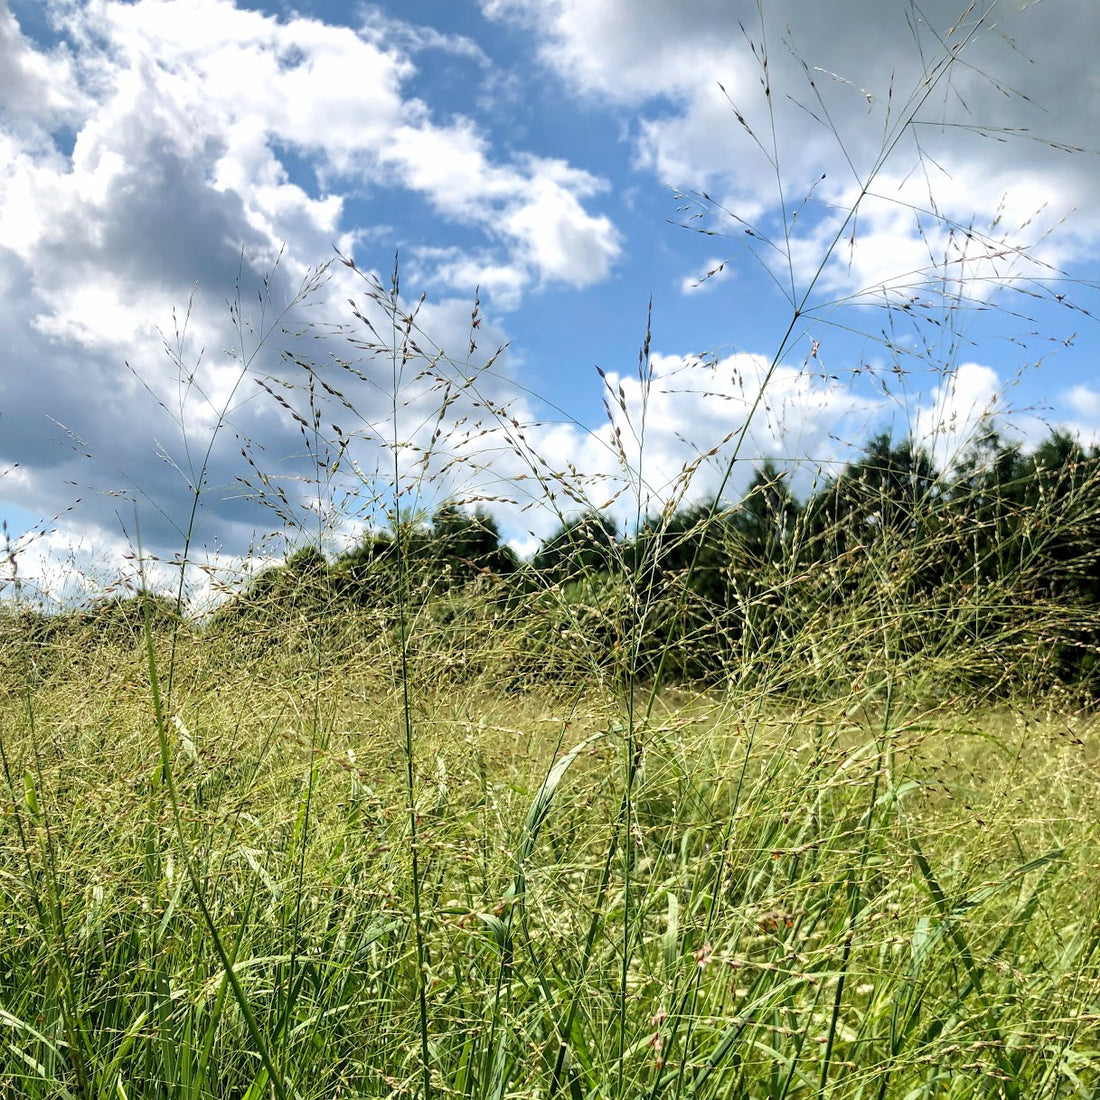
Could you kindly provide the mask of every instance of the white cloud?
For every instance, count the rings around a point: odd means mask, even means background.
[[[504,246],[494,265],[525,268],[525,279],[512,282],[511,294],[535,281],[552,280],[583,286],[605,277],[621,246],[608,217],[587,212],[583,203],[604,189],[601,180],[557,161],[525,156],[497,164],[472,121],[460,118],[438,126],[421,100],[403,98],[402,84],[414,71],[410,58],[385,45],[377,28],[370,38],[307,18],[278,19],[237,8],[226,0],[141,0],[132,4],[108,2],[66,8],[65,28],[82,49],[79,67],[85,85],[61,97],[77,132],[72,157],[11,139],[0,198],[1,239],[23,259],[41,264],[43,243],[65,251],[69,264],[51,264],[35,279],[55,316],[43,323],[56,334],[73,324],[60,315],[82,276],[72,254],[82,252],[102,269],[139,268],[162,284],[171,281],[171,262],[185,240],[245,254],[252,263],[271,263],[283,241],[292,244],[286,263],[302,275],[304,260],[324,255],[340,230],[344,201],[340,188],[374,178],[422,194],[441,214],[479,230],[493,247]],[[8,34],[15,67],[34,73],[51,65],[67,74],[73,66],[46,56],[14,32]],[[281,153],[287,147],[312,160],[322,193],[312,194],[290,180]],[[99,313],[104,334],[118,330],[111,310]],[[154,265],[132,255],[161,245]],[[146,240],[120,239],[136,221]],[[182,283],[207,274],[200,263]]]
[[[515,402],[512,419],[501,420],[477,446],[492,455],[491,469],[471,484],[504,484],[513,502],[494,505],[507,532],[526,531],[535,539],[547,536],[562,518],[588,508],[606,509],[628,530],[639,512],[644,516],[721,493],[734,500],[747,488],[758,464],[765,459],[797,464],[796,486],[805,493],[819,465],[831,466],[851,459],[852,443],[866,439],[868,427],[881,419],[886,404],[804,370],[780,364],[771,370],[764,356],[738,352],[707,363],[693,356],[653,354],[649,378],[608,373],[604,383],[608,419],[594,430],[571,422],[538,422],[526,401]],[[515,545],[529,545],[516,535]]]
[[[793,267],[797,295],[825,264],[821,292],[842,297],[887,286],[911,288],[966,269],[973,295],[988,296],[994,286],[1050,276],[1059,265],[1091,256],[1100,233],[1092,157],[1067,155],[1062,147],[1092,147],[1100,121],[1100,89],[1090,37],[1079,32],[1094,19],[1091,0],[1066,0],[1058,6],[997,3],[969,9],[959,0],[933,0],[918,7],[856,0],[817,6],[780,0],[761,9],[751,0],[688,0],[676,5],[644,0],[481,0],[486,15],[536,29],[542,37],[541,59],[577,96],[610,100],[638,112],[633,134],[639,164],[671,188],[709,192],[710,227],[737,232],[748,223],[779,247],[759,249],[768,266]],[[952,253],[948,224],[976,230],[963,266]],[[862,209],[855,224],[843,228],[843,215],[860,201]],[[1046,233],[1067,218],[1056,250]],[[829,255],[837,233],[841,247]],[[1031,254],[1021,263],[1020,245]]]
[[[64,47],[47,52],[35,50],[22,33],[6,3],[0,6],[0,55],[5,59],[0,71],[0,110],[7,124],[31,139],[43,138],[52,126],[79,116],[86,103],[86,97],[79,86],[72,57]]]
[[[584,211],[578,198],[603,189],[593,176],[570,168],[562,161],[527,158],[535,170],[519,204],[505,214],[502,225],[519,243],[524,257],[528,259],[533,269],[545,278],[570,282],[577,286],[587,286],[605,279],[620,248],[618,233],[607,216],[589,216]]]
[[[1062,422],[1064,427],[1082,440],[1085,445],[1100,446],[1100,391],[1093,387],[1085,385],[1078,385],[1071,388],[1063,397],[1063,406],[1067,413]]]
[[[659,0],[518,0],[481,0],[481,8],[488,18],[512,20],[538,29],[545,37],[541,47],[542,58],[586,94],[612,97],[628,104],[652,96],[691,88],[697,84],[699,67],[709,68],[714,56],[723,52],[730,40],[739,37],[738,19],[744,16],[724,0],[690,0],[673,6]]]
[[[426,247],[413,249],[411,264],[406,263],[406,271],[409,281],[426,289],[441,287],[472,298],[478,288],[489,296],[497,309],[508,311],[518,307],[531,279],[530,270],[520,262],[503,262],[489,251],[472,251],[455,247]]]
[[[676,497],[689,470],[695,496],[716,491],[737,439],[742,445],[727,491],[737,495],[763,456],[843,463],[886,409],[879,397],[783,364],[772,373],[762,405],[745,425],[767,366],[757,355],[728,355],[708,365],[686,355],[654,355],[652,381],[609,374],[610,421],[596,428],[540,422],[538,409],[512,386],[515,359],[467,386],[477,362],[507,340],[489,315],[470,333],[471,292],[477,283],[495,310],[516,309],[539,286],[592,287],[616,270],[625,242],[601,203],[614,201],[607,180],[558,157],[495,147],[480,120],[442,114],[408,90],[434,50],[465,61],[515,95],[524,87],[509,73],[492,73],[479,46],[468,39],[406,24],[367,7],[360,31],[292,14],[280,19],[221,0],[67,0],[52,7],[63,44],[48,50],[27,41],[0,0],[0,339],[17,370],[0,372],[0,468],[19,459],[19,476],[3,479],[5,497],[36,512],[60,511],[81,495],[41,562],[60,552],[62,531],[109,558],[125,549],[110,531],[148,497],[142,536],[158,554],[178,548],[195,475],[213,438],[196,555],[244,551],[252,535],[282,522],[254,499],[262,487],[239,452],[243,445],[302,514],[312,475],[300,421],[254,384],[258,374],[303,417],[312,416],[301,370],[278,356],[283,347],[312,359],[362,415],[315,388],[323,435],[338,423],[360,472],[351,522],[381,515],[387,495],[391,365],[319,334],[341,318],[349,294],[386,334],[384,312],[364,299],[364,284],[342,265],[284,329],[274,320],[335,239],[347,255],[378,232],[349,213],[352,201],[396,195],[417,205],[401,226],[405,282],[446,295],[421,307],[418,324],[455,360],[417,378],[426,357],[412,356],[397,407],[401,477],[417,482],[425,508],[455,491],[516,501],[497,505],[508,531],[549,533],[553,512],[524,507],[554,491],[561,511],[612,501],[625,518],[638,491],[645,511]],[[590,105],[629,112],[636,167],[675,187],[699,187],[783,246],[779,253],[740,227],[774,273],[778,256],[805,286],[838,233],[843,240],[817,286],[823,300],[884,288],[915,296],[926,277],[965,271],[969,292],[987,293],[990,283],[1045,273],[1010,251],[1022,239],[1040,264],[1068,265],[1100,235],[1091,171],[1037,143],[974,146],[956,123],[999,127],[1025,122],[1061,141],[1097,131],[1098,87],[1082,26],[1092,17],[1085,0],[1063,0],[1041,35],[1028,33],[1036,13],[1002,10],[1005,34],[1030,43],[1033,65],[993,35],[972,57],[1051,110],[1042,117],[963,68],[928,105],[919,146],[903,141],[862,207],[851,249],[840,227],[916,74],[899,7],[866,1],[769,6],[809,65],[805,72],[773,27],[768,45],[779,159],[773,165],[769,117],[749,39],[761,44],[752,0],[483,0],[487,13],[537,30],[544,60]],[[945,453],[957,445],[998,382],[990,368],[969,362],[913,406],[918,427]],[[1066,398],[1074,423],[1096,433],[1095,393],[1083,386]],[[1058,248],[1043,233],[1073,205],[1083,210]],[[921,9],[945,27],[951,0],[930,0]],[[337,366],[334,356],[353,357],[360,379]],[[462,245],[432,239],[442,224]],[[938,214],[979,232],[950,231]]]
[[[360,34],[370,40],[395,46],[406,52],[417,53],[428,51],[441,52],[472,60],[485,71],[491,68],[492,61],[474,40],[465,35],[444,33],[430,26],[410,24],[389,15],[381,5],[373,3],[362,5],[362,18],[359,29]]]
[[[548,281],[583,287],[607,276],[620,250],[619,232],[590,204],[607,190],[604,181],[559,159],[495,151],[470,118],[436,119],[428,105],[406,91],[423,51],[444,50],[484,68],[485,58],[472,42],[366,14],[362,32],[295,15],[277,18],[221,0],[99,0],[55,5],[51,13],[63,44],[46,51],[21,34],[9,9],[0,1],[0,266],[0,336],[16,369],[0,375],[4,419],[0,463],[20,462],[27,478],[3,480],[5,499],[36,514],[61,511],[83,498],[64,522],[78,541],[83,530],[95,542],[140,500],[153,501],[142,531],[154,554],[179,547],[193,479],[212,438],[201,539],[227,539],[238,553],[254,531],[276,521],[233,481],[251,473],[239,454],[242,440],[268,449],[257,460],[278,467],[293,504],[305,495],[300,424],[254,385],[253,374],[301,381],[301,371],[278,358],[285,346],[323,362],[347,346],[312,339],[345,315],[343,298],[364,288],[339,264],[329,284],[279,325],[281,311],[334,241],[349,254],[372,230],[347,223],[348,196],[387,188],[415,198],[474,238],[469,248],[421,251],[420,267],[436,263],[429,282],[463,296],[423,307],[420,320],[452,355],[468,348],[472,286],[513,309],[530,289]],[[386,413],[385,388],[363,383],[355,392],[359,423],[326,394],[324,415],[352,434],[354,457],[370,470],[379,460],[377,427]],[[423,447],[432,432],[434,391],[424,387],[401,411],[412,441]],[[506,338],[484,318],[478,339],[487,353]],[[292,329],[314,324],[303,338]]]
[[[979,429],[990,424],[998,413],[1003,386],[1001,379],[991,367],[971,362],[962,364],[945,376],[942,382],[931,390],[927,398],[917,410],[913,419],[912,434],[918,445],[929,452],[938,468],[946,469],[959,459],[976,437]]]
[[[424,192],[443,214],[480,225],[490,237],[502,237],[510,244],[511,262],[524,265],[538,279],[559,281],[582,287],[604,279],[621,249],[620,236],[606,215],[589,215],[580,201],[605,190],[606,185],[591,174],[572,168],[559,160],[526,156],[511,168],[490,165],[483,141],[469,121],[460,121],[445,130],[428,125],[398,127],[379,157],[383,164],[394,165],[408,186]]]
[[[1078,385],[1071,388],[1067,396],[1067,402],[1074,413],[1079,416],[1091,418],[1100,421],[1100,392],[1093,388],[1085,385]]]

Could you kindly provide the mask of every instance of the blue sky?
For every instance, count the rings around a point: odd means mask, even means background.
[[[383,365],[361,353],[347,299],[381,326],[368,277],[387,279],[399,249],[404,308],[427,296],[417,318],[420,345],[443,350],[425,377],[411,360],[399,396],[400,468],[427,510],[447,497],[490,500],[509,539],[528,551],[583,499],[629,517],[716,490],[736,452],[729,492],[734,498],[763,456],[790,462],[804,491],[818,469],[850,459],[874,430],[914,434],[946,464],[990,409],[1004,432],[1033,444],[1054,424],[1100,441],[1100,377],[1092,350],[1095,341],[1100,18],[1089,0],[964,5],[843,0],[827,5],[739,0],[484,0],[368,4],[211,0],[0,0],[0,515],[17,541],[20,575],[54,591],[77,574],[94,584],[131,569],[135,544],[162,560],[181,552],[195,474],[208,455],[193,560],[236,564],[280,529],[285,513],[338,546],[384,510],[393,416]],[[305,373],[281,353],[308,358],[357,411],[315,387],[320,428],[311,449],[345,439],[343,469],[321,487],[298,420],[310,407]],[[338,248],[359,270],[335,263],[264,341],[256,336]],[[637,360],[652,299],[651,375],[640,383]],[[477,350],[468,352],[474,286],[481,286]]]

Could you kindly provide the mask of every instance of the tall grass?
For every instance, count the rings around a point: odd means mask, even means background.
[[[920,582],[946,538],[933,524],[904,522],[868,547],[853,547],[826,510],[786,528],[775,478],[764,476],[746,500],[726,501],[748,430],[720,444],[720,490],[680,523],[702,461],[688,466],[663,502],[648,486],[644,414],[632,442],[612,433],[621,473],[610,487],[552,467],[491,396],[495,358],[479,370],[432,347],[394,272],[388,286],[344,259],[361,283],[340,356],[325,364],[292,358],[302,381],[259,380],[300,431],[314,474],[302,509],[247,446],[252,490],[323,546],[328,518],[387,522],[378,556],[335,566],[306,549],[203,621],[186,612],[186,570],[213,437],[196,450],[179,585],[170,607],[145,592],[68,617],[41,618],[15,601],[3,612],[0,760],[4,776],[0,1085],[25,1097],[613,1096],[618,1097],[1059,1097],[1096,1095],[1100,1082],[1095,730],[1089,720],[1041,710],[1027,675],[1069,620],[1041,600],[1023,618],[999,615],[1041,572],[1045,543],[1026,539],[991,583],[932,593]],[[452,585],[423,557],[417,511],[437,476],[480,461],[468,444],[476,434],[507,441],[561,521],[607,497],[630,501],[635,537],[595,559],[565,545],[559,574],[481,570]],[[795,278],[793,225],[769,242],[787,260],[791,308],[751,414],[760,414],[771,378],[825,302],[818,287],[884,166],[984,20],[979,16],[935,58],[890,122],[850,212],[803,286]],[[367,476],[350,462],[352,432],[326,431],[328,403],[357,416],[354,386],[388,368],[388,424],[363,427],[386,441],[388,476]],[[724,608],[697,582],[748,552],[730,518],[762,503],[784,551]],[[253,340],[238,300],[242,383],[286,315],[263,304]],[[1085,483],[1049,506],[1047,531],[1078,521],[1096,487]],[[1011,705],[976,710],[961,688],[1000,686],[1007,667],[1020,685]],[[408,420],[434,392],[437,410],[418,464],[409,460]],[[722,654],[706,681],[690,676],[701,648]],[[962,309],[964,289],[941,280],[945,318]],[[644,395],[654,383],[646,328],[637,377]],[[763,145],[785,193],[778,137]]]

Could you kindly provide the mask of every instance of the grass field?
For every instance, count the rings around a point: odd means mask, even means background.
[[[177,639],[171,700],[160,674],[155,704],[149,674],[171,655],[165,636],[76,650],[55,669],[6,677],[1,718],[4,776],[0,1088],[11,1097],[447,1096],[1090,1097],[1100,1088],[1100,1020],[1097,726],[1090,718],[1007,708],[971,711],[947,699],[931,710],[867,689],[811,706],[773,705],[762,693],[662,691],[646,710],[597,687],[504,693],[481,681],[432,689],[429,664],[409,669],[415,689],[407,741],[402,685],[353,654],[327,665],[289,641],[248,662],[189,629]]]
[[[849,160],[858,187],[810,264],[785,212],[805,188],[785,182],[775,125],[743,126],[775,168],[783,224],[753,228],[700,192],[701,232],[767,245],[765,271],[790,304],[756,388],[725,437],[657,489],[650,484],[644,420],[654,376],[647,328],[637,364],[642,420],[632,422],[622,386],[606,390],[613,472],[601,480],[541,457],[496,393],[515,380],[436,349],[401,289],[339,257],[361,285],[346,323],[300,324],[291,314],[324,285],[324,270],[309,273],[292,303],[231,301],[239,375],[207,390],[181,320],[167,352],[179,374],[178,450],[165,456],[193,493],[190,515],[167,517],[181,539],[159,563],[179,584],[149,601],[143,552],[109,600],[41,612],[19,563],[47,523],[0,553],[0,1095],[31,1098],[334,1100],[339,1097],[615,1100],[1051,1100],[1100,1098],[1100,726],[1083,705],[1097,694],[1100,456],[1066,444],[1050,475],[999,437],[1000,421],[973,425],[972,448],[933,468],[927,424],[839,472],[800,454],[738,498],[752,420],[771,419],[769,386],[792,363],[819,372],[817,328],[852,323],[875,347],[860,366],[903,412],[973,354],[973,316],[1001,307],[1021,329],[1036,298],[1069,308],[1070,279],[1051,269],[1022,281],[999,261],[1028,252],[1000,227],[957,226],[930,209],[915,211],[922,240],[950,242],[925,270],[837,301],[827,273],[855,239],[863,206],[993,9],[940,42],[913,88],[892,90],[877,155]],[[556,573],[516,559],[510,579],[460,553],[468,578],[436,571],[423,509],[469,475],[479,505],[493,458],[509,447],[523,487],[493,485],[564,523],[616,506],[629,540],[557,545]],[[203,614],[188,599],[214,569],[197,538],[205,496],[266,506],[297,555]],[[233,412],[256,382],[301,435],[302,454],[274,458],[233,432]],[[798,514],[784,494],[787,467],[813,481],[818,507]],[[331,562],[320,549],[366,527],[368,553]],[[210,486],[215,455],[243,458],[232,485]],[[452,507],[451,527],[467,540],[488,530]],[[355,386],[388,420],[356,411]]]

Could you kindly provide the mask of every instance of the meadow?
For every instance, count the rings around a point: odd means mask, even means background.
[[[478,388],[495,371],[434,349],[394,272],[389,285],[342,255],[330,267],[361,281],[335,356],[306,361],[284,306],[230,304],[240,366],[300,428],[306,476],[282,480],[245,441],[240,484],[211,487],[211,455],[231,428],[235,386],[205,439],[191,439],[177,460],[195,494],[168,589],[136,545],[131,574],[76,606],[43,607],[21,578],[19,542],[6,542],[0,620],[0,1094],[32,1098],[601,1098],[1057,1100],[1100,1096],[1100,864],[1097,699],[1100,640],[1100,453],[1059,432],[1029,451],[983,421],[953,463],[934,466],[920,433],[871,439],[860,459],[814,473],[810,498],[796,502],[786,478],[814,460],[793,454],[786,469],[761,461],[746,493],[732,492],[750,423],[766,415],[770,383],[788,362],[817,371],[815,327],[876,300],[883,386],[905,387],[917,368],[945,380],[967,352],[968,311],[993,308],[1003,230],[966,227],[966,266],[952,243],[897,295],[882,286],[837,303],[823,277],[883,171],[966,46],[946,41],[909,94],[890,101],[880,148],[812,276],[796,285],[794,221],[753,231],[787,264],[790,316],[744,422],[660,496],[646,486],[644,423],[613,434],[618,473],[612,486],[542,463],[515,422]],[[526,563],[505,546],[483,496],[445,500],[430,471],[485,463],[469,446],[478,433],[513,448],[559,528]],[[194,576],[210,577],[195,531],[206,496],[231,491],[270,504],[296,552],[261,571],[224,581],[215,605],[191,605]],[[390,421],[345,431],[367,363],[388,391]],[[173,354],[184,394],[202,391],[181,340]],[[402,425],[434,399],[418,453]],[[1025,294],[1063,303],[1069,283],[1061,274]],[[369,439],[384,463],[367,479],[352,457]],[[333,553],[327,536],[360,520],[362,540]],[[692,491],[704,459],[722,467],[716,491]],[[604,517],[603,498],[634,506],[626,530]],[[625,396],[608,387],[608,413],[619,428],[629,420]],[[636,380],[643,393],[654,384],[646,330]],[[702,194],[692,199],[710,227],[726,214]],[[921,334],[910,343],[885,336],[895,321]],[[293,349],[273,365],[261,350],[285,339]]]
[[[246,657],[190,628],[177,640],[172,704],[150,692],[150,672],[171,656],[171,632],[74,647],[4,700],[3,1087],[8,1096],[699,1096],[734,1097],[1087,1096],[1100,1086],[1096,722],[1089,716],[944,700],[930,709],[870,686],[840,699],[796,705],[753,691],[663,689],[632,710],[596,683],[493,692],[484,681],[439,685],[436,660],[412,661],[410,707],[378,644],[322,662],[301,638],[274,638],[262,657]]]

